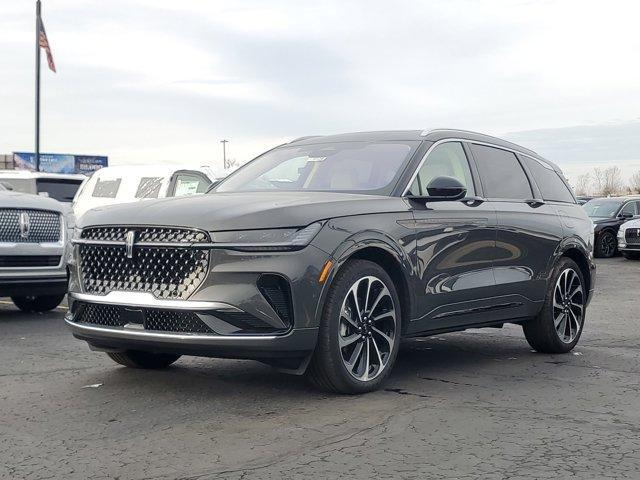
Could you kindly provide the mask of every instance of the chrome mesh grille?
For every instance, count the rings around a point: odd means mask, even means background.
[[[52,243],[59,242],[61,238],[61,221],[59,212],[30,209],[0,209],[0,243]],[[21,232],[20,223],[20,218],[21,214],[25,214],[28,222],[28,228],[25,235]]]
[[[209,264],[209,253],[207,249],[166,247],[156,244],[169,243],[188,243],[209,242],[209,236],[206,232],[177,228],[143,227],[139,228],[127,227],[97,227],[84,230],[81,235],[82,239],[101,241],[123,241],[128,231],[135,231],[136,244],[134,245],[132,258],[127,258],[125,245],[103,245],[81,244],[79,248],[81,279],[84,289],[88,293],[104,295],[112,291],[125,291],[148,292],[160,299],[187,299],[200,285],[206,276]],[[155,246],[145,246],[138,242],[155,242]]]
[[[625,232],[625,240],[627,244],[640,244],[640,228],[627,228]]]

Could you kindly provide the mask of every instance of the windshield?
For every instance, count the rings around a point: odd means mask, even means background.
[[[71,202],[82,182],[79,180],[55,179],[37,179],[37,189],[39,193],[43,192],[48,194],[48,196],[62,202]]]
[[[277,148],[262,155],[221,182],[213,191],[218,192],[262,191],[335,191],[386,195],[390,194],[405,166],[419,142],[343,142],[298,146],[285,146]]]
[[[601,200],[591,200],[584,204],[583,207],[589,217],[593,217],[610,218],[614,217],[620,206],[621,206],[622,202],[618,200],[603,199]]]

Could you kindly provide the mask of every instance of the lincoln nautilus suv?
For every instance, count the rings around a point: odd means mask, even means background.
[[[67,324],[75,336],[122,365],[139,368],[165,368],[183,355],[254,359],[291,373],[306,374],[317,386],[333,392],[359,393],[377,389],[393,369],[401,339],[511,323],[522,325],[527,342],[539,353],[568,353],[580,339],[595,281],[592,223],[575,199],[558,167],[525,148],[493,137],[464,131],[444,130],[375,132],[299,138],[260,155],[203,195],[100,208],[85,213],[74,233]]]

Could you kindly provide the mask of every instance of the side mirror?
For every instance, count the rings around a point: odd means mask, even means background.
[[[465,186],[458,180],[452,177],[444,176],[439,176],[430,181],[426,188],[428,195],[420,198],[426,202],[449,201],[459,200],[465,197],[467,191]]]
[[[627,212],[622,212],[624,213],[620,213],[619,216],[621,218],[630,219],[628,218],[632,218],[635,216],[631,213]]]

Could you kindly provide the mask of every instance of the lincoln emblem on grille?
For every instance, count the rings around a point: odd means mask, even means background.
[[[28,238],[30,230],[30,219],[29,214],[25,212],[21,212],[19,216],[19,224],[20,236],[25,239]]]
[[[135,240],[135,231],[131,230],[127,231],[125,239],[126,255],[127,258],[132,259],[133,257],[133,248]]]

